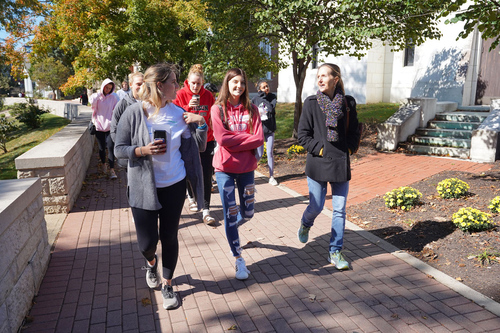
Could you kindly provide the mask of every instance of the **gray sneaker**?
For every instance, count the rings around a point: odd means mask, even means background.
[[[142,270],[146,270],[146,281],[148,286],[153,289],[158,287],[161,283],[161,279],[158,272],[157,267],[158,269],[158,259],[156,255],[155,256],[155,264],[152,268],[148,263],[145,264],[147,265],[142,267]]]
[[[164,285],[161,290],[163,298],[163,305],[164,309],[168,310],[176,308],[179,304],[178,302],[177,295],[173,290],[172,286]]]
[[[298,230],[297,237],[298,235],[298,240],[302,243],[307,243],[309,234],[309,231],[311,227],[306,227],[301,223],[301,224]]]
[[[345,270],[349,269],[349,264],[344,258],[343,254],[339,251],[334,251],[336,252],[330,252],[329,254],[328,261],[332,264],[339,270]]]

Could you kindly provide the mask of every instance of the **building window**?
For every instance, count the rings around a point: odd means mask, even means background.
[[[259,46],[263,51],[263,52],[267,54],[270,59],[271,57],[271,53],[272,51],[271,46],[268,39],[267,38],[262,41],[261,41]],[[267,72],[265,77],[267,80],[271,80],[271,72]]]
[[[312,69],[314,69],[318,68],[318,60],[319,54],[321,50],[318,44],[314,44],[312,50]]]
[[[413,43],[411,43],[405,48],[404,59],[404,65],[405,67],[412,66],[414,65],[414,61],[415,47]]]

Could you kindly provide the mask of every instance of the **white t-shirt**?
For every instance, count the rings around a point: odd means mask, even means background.
[[[153,167],[155,177],[156,187],[161,188],[170,186],[180,181],[186,177],[186,173],[183,160],[180,152],[181,138],[189,138],[191,134],[188,127],[183,118],[184,110],[172,103],[168,103],[166,106],[160,109],[158,115],[154,116],[155,106],[147,106],[147,110],[150,115],[146,122],[151,141],[153,141],[154,130],[166,130],[166,136],[167,150],[164,154],[152,155]]]

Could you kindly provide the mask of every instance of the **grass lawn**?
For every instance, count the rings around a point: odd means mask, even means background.
[[[42,115],[42,119],[43,119],[41,127],[36,129],[28,129],[23,123],[18,123],[21,127],[10,134],[11,139],[7,143],[7,154],[2,149],[0,152],[0,180],[11,179],[17,179],[17,172],[14,160],[19,156],[47,139],[51,136],[59,131],[71,122],[68,119],[48,113]]]
[[[359,121],[365,123],[381,123],[386,120],[399,109],[399,104],[389,103],[376,103],[374,104],[358,104],[356,109],[358,114]],[[294,103],[278,103],[276,109],[276,115],[277,129],[275,133],[275,139],[284,139],[292,137],[293,127]]]

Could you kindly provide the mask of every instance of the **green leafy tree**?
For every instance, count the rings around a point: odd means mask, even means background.
[[[443,12],[443,16],[447,16],[451,13],[456,12],[454,17],[445,21],[447,24],[451,23],[464,22],[464,30],[460,32],[458,38],[465,38],[477,28],[482,34],[483,39],[493,38],[494,40],[489,50],[495,49],[500,43],[500,2],[493,0],[474,0],[473,3],[464,9],[462,7],[470,1],[465,0],[454,0],[449,6],[446,11]]]
[[[6,146],[7,140],[8,142],[11,138],[10,134],[15,130],[19,128],[18,127],[15,122],[15,121],[6,117],[5,114],[0,114],[0,147],[6,154],[8,151]]]
[[[19,121],[25,124],[28,128],[33,129],[39,128],[42,122],[42,118],[41,117],[44,113],[48,113],[49,111],[42,108],[37,105],[34,100],[30,98],[27,103],[16,103],[11,107],[10,114],[16,118]]]
[[[232,65],[231,60],[239,57],[245,58],[245,52],[253,52],[254,57],[263,56],[258,52],[257,42],[266,39],[271,43],[280,45],[279,67],[284,67],[291,58],[296,92],[296,99],[294,117],[294,134],[295,136],[302,108],[301,96],[307,70],[313,59],[313,46],[318,45],[323,53],[336,56],[347,55],[361,57],[371,48],[374,38],[392,45],[395,50],[405,48],[410,41],[416,46],[431,38],[436,38],[441,35],[437,27],[437,19],[446,2],[441,0],[418,0],[414,1],[398,0],[381,1],[371,0],[348,0],[334,1],[312,0],[206,0],[214,42],[225,41],[215,54],[222,61]]]
[[[209,31],[205,16],[205,7],[197,0],[182,1],[178,0],[116,0],[112,1],[92,0],[53,1],[50,15],[42,22],[32,44],[33,50],[30,56],[33,63],[51,53],[56,52],[60,55],[64,55],[65,61],[72,64],[74,73],[61,89],[66,93],[72,93],[77,87],[90,86],[106,77],[122,79],[130,72],[131,66],[139,64],[143,69],[155,63],[165,61],[176,63],[184,67],[203,60],[205,52],[205,41],[203,36]]]
[[[70,75],[70,69],[61,63],[60,61],[53,58],[46,58],[40,62],[33,65],[30,69],[31,74],[31,78],[43,89],[49,88],[53,91],[54,100],[56,97],[56,90],[65,83]]]

